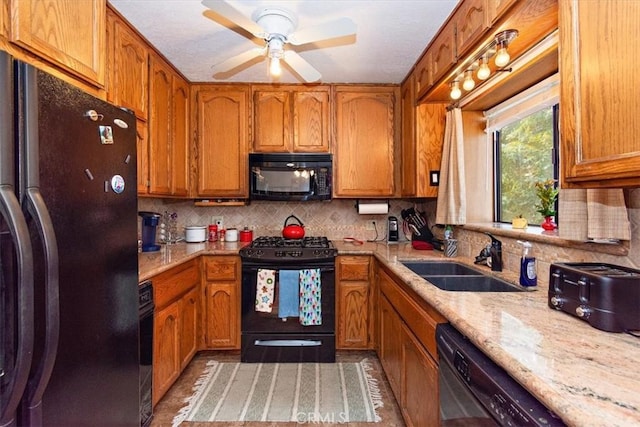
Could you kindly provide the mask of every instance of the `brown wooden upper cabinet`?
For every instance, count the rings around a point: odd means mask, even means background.
[[[149,177],[150,181],[149,194],[156,196],[181,197],[188,197],[188,166],[189,158],[188,154],[189,92],[188,84],[159,56],[152,54],[150,64],[150,83],[149,152]]]
[[[456,55],[458,58],[468,53],[478,42],[485,33],[489,26],[488,4],[489,0],[465,0],[459,6],[454,18],[456,42],[455,45]]]
[[[246,85],[195,85],[193,90],[194,110],[196,117],[196,156],[197,174],[196,197],[248,198],[248,162],[249,140],[249,105],[250,87]]]
[[[640,186],[640,145],[637,140],[640,130],[637,109],[638,96],[636,72],[640,66],[640,39],[637,35],[637,24],[640,20],[640,1],[593,1],[559,0],[561,93],[560,100],[560,129],[563,187],[578,187],[582,188]]]
[[[335,107],[336,145],[334,149],[334,197],[394,197],[395,185],[395,151],[397,146],[395,129],[400,129],[399,87],[368,86],[335,86]]]
[[[4,39],[8,38],[9,34],[9,3],[5,1],[0,3],[0,38]]]
[[[146,121],[148,117],[148,106],[149,102],[148,93],[149,81],[148,77],[149,69],[149,50],[144,40],[110,9],[107,9],[108,54],[109,74],[108,72],[107,99],[112,103],[133,110],[138,118]]]
[[[51,62],[57,66],[98,87],[104,87],[106,71],[106,0],[10,0],[9,16],[11,17],[9,36],[9,41]]]
[[[280,86],[276,88],[264,87],[254,87],[253,94],[254,115],[253,152],[329,152],[329,86],[318,86],[311,88],[296,86]]]

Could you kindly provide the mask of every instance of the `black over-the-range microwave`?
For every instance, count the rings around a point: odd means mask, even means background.
[[[331,200],[332,192],[332,154],[292,153],[250,153],[249,158],[250,199],[257,200],[292,201]]]

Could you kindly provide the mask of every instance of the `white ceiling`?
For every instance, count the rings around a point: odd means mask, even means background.
[[[400,83],[456,5],[458,0],[293,0],[286,1],[258,0],[237,0],[229,2],[249,18],[258,7],[282,7],[294,13],[298,19],[298,29],[328,23],[346,16],[358,25],[354,44],[320,47],[310,44],[294,49],[322,74],[321,83]],[[202,14],[207,8],[198,0],[108,0],[111,4],[191,82],[274,82],[268,74],[267,60],[252,65],[224,79],[213,78],[212,66],[254,47],[256,42]],[[285,67],[279,81],[283,83],[302,83],[299,79]]]

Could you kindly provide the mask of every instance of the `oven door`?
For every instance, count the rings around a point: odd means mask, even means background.
[[[272,310],[268,313],[256,311],[257,272],[259,268],[277,269],[272,267],[249,265],[243,262],[242,275],[242,324],[241,361],[253,363],[285,362],[298,363],[308,362],[329,363],[335,362],[335,268],[333,263],[325,265],[312,264],[298,264],[281,269],[296,270],[310,268],[319,268],[321,276],[321,302],[322,324],[307,326],[301,324],[298,317],[278,318],[279,273],[275,275],[277,279],[275,285]]]
[[[294,334],[302,334],[333,333],[335,329],[335,268],[333,264],[321,266],[313,263],[283,267],[282,270],[297,270],[319,268],[321,276],[321,302],[322,324],[318,325],[305,326],[301,325],[297,317],[291,317],[279,318],[278,314],[279,282],[279,274],[276,274],[276,280],[273,301],[273,308],[271,312],[260,312],[255,309],[258,269],[266,269],[281,270],[277,267],[267,266],[247,265],[243,262],[242,273],[242,332],[261,333]]]

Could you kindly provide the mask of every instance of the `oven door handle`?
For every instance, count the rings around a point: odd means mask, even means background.
[[[283,270],[299,270],[320,268],[321,274],[334,273],[336,268],[333,266],[325,266],[317,267],[307,266],[303,267],[295,266],[287,266],[279,263],[277,267],[264,265],[257,266],[253,265],[246,265],[246,263],[242,267],[242,273],[245,274],[256,273],[260,269],[270,269],[278,271]]]
[[[257,346],[272,347],[310,347],[321,346],[322,342],[319,340],[301,340],[291,339],[289,340],[276,339],[272,340],[255,340],[253,344]]]

